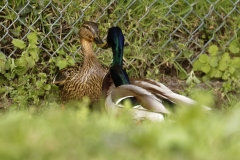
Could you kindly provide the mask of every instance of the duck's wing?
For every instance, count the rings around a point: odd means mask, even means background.
[[[107,96],[105,106],[109,108],[117,106],[121,107],[119,104],[121,100],[122,100],[129,97],[135,97],[136,99],[142,107],[142,108],[135,107],[135,109],[142,110],[146,110],[154,112],[163,113],[170,113],[164,106],[162,103],[162,101],[155,96],[153,94],[142,88],[141,87],[130,84],[125,84],[127,85],[122,85],[112,90],[110,94]]]
[[[196,106],[197,104],[198,103],[194,100],[185,96],[175,93],[170,89],[163,84],[159,82],[150,79],[144,78],[130,78],[130,84],[133,85],[137,86],[143,89],[144,89],[156,97],[160,99],[169,101],[177,105],[188,106]],[[105,77],[103,83],[103,92],[105,97],[115,89],[115,87],[111,78],[110,74],[108,73]],[[211,110],[212,109],[206,106],[203,106],[203,108],[207,110]]]
[[[163,121],[164,121],[164,117],[162,113],[154,112],[148,110],[139,105],[134,107],[133,108],[128,110],[132,115],[135,120],[140,121],[146,119],[153,121],[158,121],[156,122]],[[121,105],[116,102],[112,99],[112,94],[109,94],[106,99],[105,104],[107,111],[113,115],[117,115],[117,116],[121,115],[121,111],[123,111],[124,106]]]
[[[182,95],[175,93],[172,91],[167,87],[163,84],[159,82],[149,79],[130,79],[130,83],[134,85],[138,86],[145,89],[158,97],[165,99],[167,99],[174,103],[178,105],[189,106],[193,106],[197,105],[197,102],[192,99]],[[207,110],[211,110],[209,107],[205,106],[202,106]]]
[[[72,77],[78,73],[81,68],[80,64],[77,63],[75,66],[71,66],[67,68],[65,68],[59,71],[58,72],[54,78],[53,81],[54,84],[59,85],[64,84],[67,79],[71,77]]]
[[[102,94],[104,97],[108,97],[106,96],[109,95],[115,87],[111,77],[110,72],[108,72],[105,76],[102,83]]]

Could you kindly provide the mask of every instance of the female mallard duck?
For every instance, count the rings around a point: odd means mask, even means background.
[[[103,79],[107,72],[107,71],[101,64],[96,57],[93,50],[92,46],[92,42],[94,42],[99,46],[104,43],[102,41],[98,35],[98,27],[96,23],[87,21],[88,22],[84,22],[80,29],[80,40],[82,48],[84,60],[82,67],[78,66],[71,67],[61,70],[55,77],[53,83],[59,86],[60,92],[60,96],[63,101],[70,100],[78,100],[85,96],[89,97],[92,101],[97,100],[100,98],[102,91],[102,87],[101,89]]]
[[[114,113],[118,112],[120,108],[123,108],[123,105],[121,105],[121,101],[127,97],[133,104],[137,101],[140,105],[134,106],[132,110],[131,110],[135,119],[139,120],[145,118],[155,121],[159,121],[164,120],[163,114],[167,114],[171,113],[164,107],[165,102],[172,104],[188,106],[194,106],[197,102],[187,97],[177,94],[173,92],[168,88],[164,85],[160,83],[150,79],[130,78],[129,80],[127,73],[122,69],[123,61],[122,62],[123,56],[124,37],[120,28],[118,27],[113,27],[109,29],[107,39],[107,45],[103,48],[112,47],[113,57],[113,63],[107,75],[105,76],[102,87],[103,91],[103,94],[105,94],[106,98],[105,104],[106,108]],[[203,106],[208,110],[210,108]]]

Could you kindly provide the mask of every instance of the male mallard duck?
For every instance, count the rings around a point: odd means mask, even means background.
[[[92,46],[92,41],[99,45],[103,44],[102,40],[98,37],[98,26],[96,23],[87,21],[88,22],[84,22],[80,29],[80,40],[82,48],[84,60],[82,67],[78,66],[78,65],[61,70],[54,78],[53,83],[59,86],[61,99],[65,101],[70,100],[78,100],[87,95],[92,101],[97,100],[100,98],[102,91],[102,87],[101,89],[103,79],[107,72],[107,70],[103,67],[94,54]]]
[[[130,78],[129,80],[127,73],[122,69],[123,61],[123,57],[124,37],[122,32],[119,27],[113,27],[109,29],[107,39],[107,45],[103,48],[112,47],[113,57],[113,63],[108,73],[105,77],[102,85],[103,93],[106,97],[105,105],[107,109],[115,113],[119,111],[120,108],[123,108],[123,105],[121,105],[121,101],[127,97],[134,104],[136,100],[140,105],[134,106],[132,110],[134,118],[138,119],[146,118],[155,121],[160,121],[164,119],[163,114],[169,114],[170,112],[165,108],[164,103],[165,102],[172,104],[188,106],[193,106],[197,104],[197,102],[187,97],[178,94],[173,92],[168,88],[164,85],[156,81],[150,79]],[[210,108],[204,106],[207,110]]]

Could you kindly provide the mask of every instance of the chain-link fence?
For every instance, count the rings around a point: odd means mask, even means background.
[[[48,1],[40,0],[35,2],[29,1],[8,1],[4,0],[1,4],[0,11],[0,51],[4,53],[7,57],[17,57],[18,51],[11,43],[12,39],[17,38],[26,41],[29,33],[34,31],[38,32],[39,38],[39,47],[41,48],[43,56],[53,57],[63,50],[74,56],[80,51],[80,46],[76,45],[78,41],[78,29],[84,20],[90,20],[98,22],[102,36],[106,38],[107,28],[113,25],[119,25],[123,30],[126,37],[126,41],[129,45],[134,44],[137,46],[136,51],[148,51],[154,53],[150,60],[152,62],[156,61],[162,53],[174,52],[176,61],[184,57],[193,62],[200,54],[205,52],[210,43],[214,43],[220,46],[223,51],[232,40],[240,36],[239,32],[240,24],[239,18],[240,14],[240,0],[152,0],[148,1],[142,0],[122,1],[114,0],[106,2],[99,0],[93,0],[89,1],[85,0],[55,1],[57,0]]]

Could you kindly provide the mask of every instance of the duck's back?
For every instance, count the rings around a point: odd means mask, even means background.
[[[103,67],[95,57],[90,58],[92,59],[88,59],[84,60],[84,63],[81,69],[77,72],[73,74],[65,80],[65,82],[62,87],[60,95],[63,101],[64,100],[78,100],[85,96],[89,97],[92,101],[97,100],[100,98],[102,90],[102,83],[103,79],[106,74],[106,69],[103,68]]]

